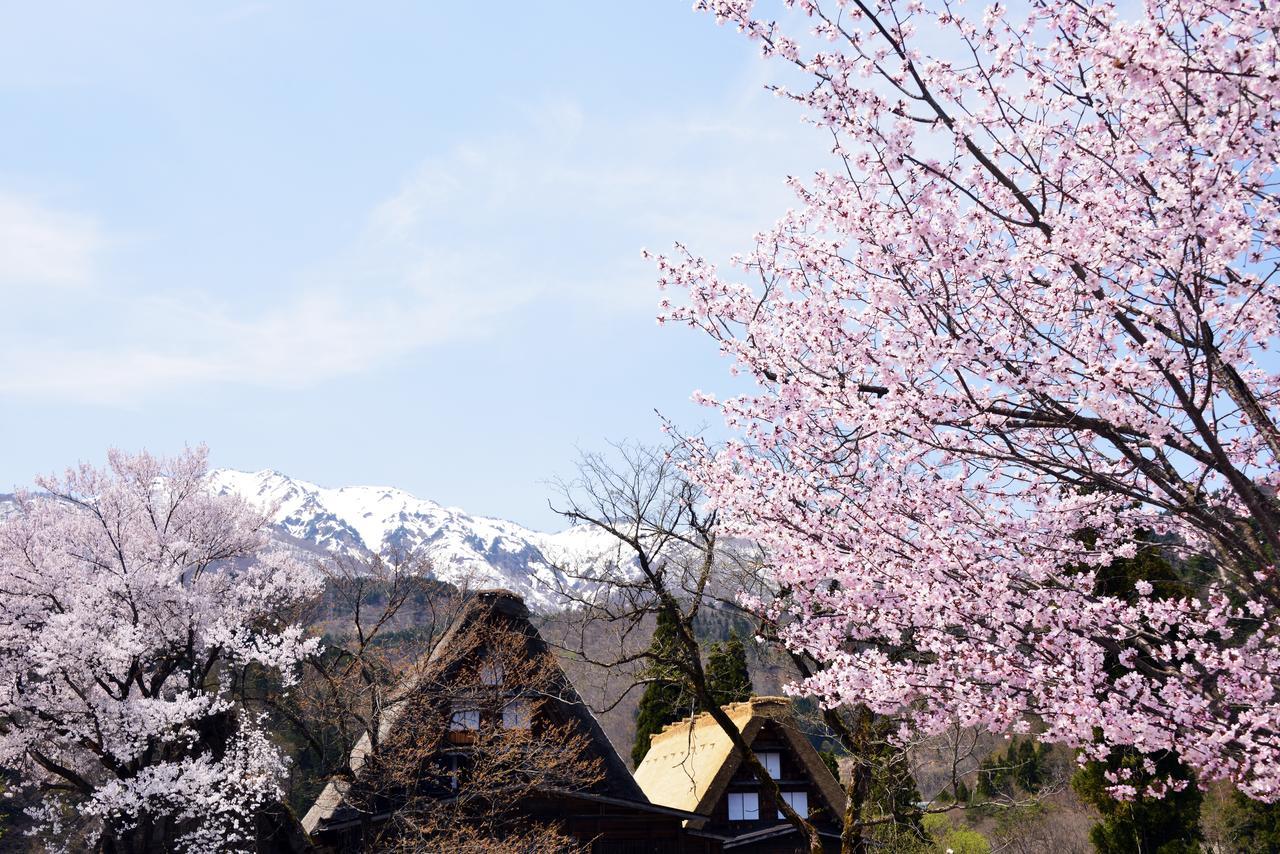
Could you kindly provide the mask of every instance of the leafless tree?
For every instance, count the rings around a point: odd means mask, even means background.
[[[367,765],[352,796],[354,805],[371,814],[390,811],[373,846],[376,850],[421,854],[446,850],[472,852],[570,852],[584,849],[551,818],[530,815],[526,805],[533,799],[589,790],[603,779],[602,763],[591,751],[591,740],[574,719],[556,715],[563,679],[550,650],[535,647],[525,633],[494,625],[482,625],[455,638],[395,701],[394,721],[375,760]]]
[[[248,705],[263,708],[278,721],[279,730],[299,746],[294,767],[305,769],[291,784],[300,797],[309,797],[327,778],[351,779],[352,773],[348,760],[355,745],[368,733],[374,752],[392,694],[430,657],[432,649],[464,603],[467,591],[431,579],[429,561],[414,551],[379,554],[329,556],[316,566],[326,579],[322,594],[299,615],[310,630],[325,637],[323,652],[307,661],[299,684],[288,688],[262,678],[252,670],[241,673],[241,693]]]
[[[613,679],[610,703],[617,704],[630,690],[656,678],[676,677],[684,684],[692,706],[711,715],[759,781],[814,852],[823,850],[817,827],[779,799],[777,786],[726,714],[711,699],[695,622],[710,610],[726,611],[748,620],[766,652],[785,664],[794,678],[814,675],[817,663],[783,644],[778,616],[748,606],[753,601],[778,601],[787,591],[769,588],[768,558],[754,543],[720,537],[717,514],[705,508],[701,491],[684,475],[679,442],[666,449],[627,444],[613,446],[611,454],[583,454],[575,478],[558,482],[559,504],[552,506],[572,523],[591,526],[610,535],[611,551],[584,566],[560,567],[567,582],[557,591],[571,606],[561,615],[558,635],[569,654]],[[866,707],[822,709],[820,723],[845,751],[842,784],[847,795],[844,815],[830,817],[840,827],[844,854],[866,854],[877,829],[903,822],[911,813],[951,811],[970,805],[954,795],[963,777],[978,765],[972,753],[977,740],[957,732],[946,752],[935,752],[935,761],[945,761],[948,785],[923,805],[896,802],[893,787],[873,787],[877,777],[910,776],[915,769],[909,757],[913,745],[903,745],[890,724]],[[652,623],[660,612],[677,628],[675,645],[658,651],[648,644]]]
[[[713,700],[703,663],[701,647],[694,623],[705,607],[739,607],[733,595],[758,581],[761,556],[749,543],[728,542],[719,537],[717,513],[704,509],[701,491],[682,472],[677,451],[618,444],[614,449],[617,462],[599,454],[585,454],[580,461],[576,479],[559,483],[562,504],[557,511],[575,524],[590,525],[608,534],[617,547],[611,556],[588,567],[561,567],[573,584],[560,591],[575,606],[569,610],[583,628],[578,636],[585,639],[587,626],[603,623],[611,627],[615,646],[609,651],[582,645],[571,651],[593,666],[605,668],[642,664],[628,690],[656,673],[677,674],[700,710],[710,715],[733,745],[742,761],[815,853],[824,850],[817,827],[782,798],[778,786],[725,711]],[[660,651],[648,646],[642,628],[661,612],[675,628],[675,643]]]

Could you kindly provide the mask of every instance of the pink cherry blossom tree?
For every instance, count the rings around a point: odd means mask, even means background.
[[[970,10],[948,0],[788,0],[776,21],[746,0],[702,0],[697,5],[744,32],[801,83],[779,88],[833,141],[836,168],[793,183],[800,202],[725,272],[684,248],[657,259],[662,285],[678,290],[659,318],[703,329],[756,385],[748,394],[700,399],[720,410],[737,437],[719,449],[702,447],[694,473],[732,530],[766,547],[781,593],[767,604],[792,645],[825,665],[797,688],[833,704],[864,703],[931,731],[954,723],[1024,731],[1103,755],[1113,746],[1176,752],[1205,779],[1228,779],[1256,798],[1280,798],[1280,646],[1277,637],[1280,457],[1276,347],[1280,330],[1280,221],[1276,196],[1280,78],[1280,8],[1260,0],[1153,0],[1132,4],[1047,0]],[[1133,600],[1099,594],[1095,573],[1153,536],[1183,562],[1186,595],[1156,598],[1142,581]]]
[[[202,448],[168,459],[111,452],[106,470],[83,465],[60,477],[39,480],[39,492],[18,495],[18,512],[0,524],[0,765],[18,770],[27,784],[44,792],[35,813],[51,836],[75,851],[97,844],[107,851],[173,850],[209,851],[240,847],[250,841],[256,812],[276,796],[285,761],[254,718],[239,712],[229,689],[231,670],[252,663],[289,678],[298,660],[317,651],[317,643],[277,616],[314,589],[308,573],[292,561],[263,552],[268,517],[238,499],[212,496],[205,491],[206,451]]]

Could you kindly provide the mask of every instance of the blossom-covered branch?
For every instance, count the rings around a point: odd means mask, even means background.
[[[0,764],[19,770],[27,784],[44,789],[39,816],[72,848],[104,837],[113,850],[217,850],[249,843],[256,810],[276,797],[285,762],[256,719],[236,708],[226,668],[254,663],[291,676],[298,661],[317,652],[318,642],[277,617],[315,589],[311,574],[292,560],[263,551],[269,518],[238,499],[212,496],[205,490],[206,451],[202,448],[168,459],[112,452],[105,470],[85,465],[39,482],[40,492],[18,495],[19,512],[0,525]],[[84,823],[62,828],[69,804]]]
[[[768,550],[783,594],[771,606],[797,616],[788,640],[825,666],[803,685],[833,704],[865,702],[882,713],[911,710],[918,726],[937,731],[951,723],[1023,730],[1037,717],[1048,741],[1176,752],[1206,778],[1229,778],[1254,797],[1280,798],[1276,553],[1280,553],[1280,433],[1276,422],[1280,379],[1267,355],[1280,333],[1277,173],[1280,12],[1256,1],[1149,0],[1127,18],[1112,3],[1038,2],[962,15],[951,2],[794,2],[811,32],[794,34],[743,0],[705,0],[700,4],[797,69],[807,84],[780,90],[833,135],[840,169],[793,182],[801,202],[735,264],[744,276],[730,277],[688,250],[658,260],[662,283],[685,295],[664,305],[662,319],[700,327],[758,384],[758,392],[725,399],[702,395],[741,436],[721,450],[703,449],[695,473],[732,532],[752,537]],[[1155,537],[1177,555],[1190,585],[1185,596],[1124,600],[1098,591],[1095,572]]]

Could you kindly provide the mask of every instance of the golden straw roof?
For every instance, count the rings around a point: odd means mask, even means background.
[[[727,735],[707,712],[672,724],[652,736],[650,749],[635,773],[636,781],[652,803],[709,815],[741,762]],[[805,736],[796,729],[789,699],[782,697],[758,697],[722,707],[750,746],[768,720],[775,721],[835,816],[843,813],[844,795],[838,782]]]

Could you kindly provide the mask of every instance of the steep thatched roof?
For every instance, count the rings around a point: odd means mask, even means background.
[[[522,598],[509,590],[495,589],[476,592],[434,647],[428,659],[419,670],[420,675],[397,691],[397,698],[384,712],[379,729],[379,743],[385,743],[394,730],[407,700],[423,684],[443,678],[461,663],[453,654],[469,633],[480,630],[493,621],[500,620],[529,637],[531,654],[548,656],[554,667],[552,693],[558,706],[579,723],[594,747],[595,754],[602,762],[604,779],[597,794],[643,805],[650,803],[594,716],[555,661],[554,654],[529,620],[530,614]],[[344,805],[352,783],[334,779],[328,783],[303,819],[303,827],[309,834],[357,817],[344,815]],[[367,732],[352,750],[348,764],[357,780],[370,752],[371,740]]]
[[[635,773],[636,782],[653,803],[708,816],[738,769],[741,759],[727,735],[708,713],[703,714],[671,724],[652,736],[650,749]],[[796,729],[789,699],[781,697],[757,697],[745,702],[730,704],[723,708],[748,744],[752,744],[768,721],[774,721],[835,816],[842,815],[845,797],[840,785],[806,737]]]

